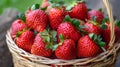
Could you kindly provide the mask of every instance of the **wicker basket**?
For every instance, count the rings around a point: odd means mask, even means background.
[[[111,7],[110,6],[108,0],[103,0],[103,2],[105,5],[107,9],[108,15],[110,19],[110,23],[111,27],[110,26],[111,34],[111,39],[109,45],[109,50],[106,51],[93,58],[85,58],[81,59],[67,60],[55,59],[51,59],[39,56],[33,55],[29,53],[18,47],[12,39],[10,34],[10,30],[7,31],[6,37],[6,41],[10,51],[12,53],[14,64],[15,67],[51,67],[48,65],[53,64],[57,67],[57,65],[60,65],[62,67],[64,65],[72,65],[76,67],[82,67],[80,66],[91,67],[105,67],[109,66],[110,67],[110,65],[114,63],[118,52],[116,51],[118,51],[120,47],[120,43],[118,43],[114,44],[115,37],[114,32],[114,23],[112,13]]]

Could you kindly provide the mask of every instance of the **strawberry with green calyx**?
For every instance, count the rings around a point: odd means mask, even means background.
[[[61,23],[58,27],[57,32],[57,37],[58,37],[60,36],[58,35],[63,34],[64,38],[73,39],[76,43],[81,36],[80,32],[78,31],[77,30],[72,24],[71,22],[65,22]],[[58,38],[58,42],[59,42],[59,38]],[[73,38],[73,36],[74,36],[74,37]]]
[[[58,26],[62,23],[64,18],[66,14],[64,9],[62,8],[51,8],[48,13],[50,13],[47,15],[49,15],[50,27],[51,25],[52,29],[57,30]]]
[[[100,35],[101,33],[101,28],[99,26],[92,23],[91,23],[88,22],[84,24],[85,28],[82,29],[88,34],[91,33],[94,33]]]
[[[39,7],[37,3],[36,5],[34,5],[32,6],[32,10],[28,13],[26,15],[26,22],[29,27],[34,29],[39,32],[42,32],[45,28],[46,30],[46,28],[48,21],[48,16],[43,10],[39,9]]]
[[[34,43],[31,50],[31,53],[37,55],[47,57],[51,57],[52,55],[52,50],[55,50],[57,47],[57,45],[54,45],[56,40],[55,37],[56,39],[56,32],[55,31],[51,31],[51,33],[49,30],[45,30],[42,32],[37,34],[36,39],[35,37]]]
[[[66,10],[70,11],[68,13],[72,18],[76,18],[81,20],[84,20],[87,19],[87,12],[88,10],[87,10],[87,6],[85,4],[83,0],[69,0],[69,1],[68,0],[51,0],[53,3],[57,3],[57,4],[54,5],[61,6],[61,5],[63,6],[66,7]],[[60,3],[58,4],[58,3]],[[53,1],[54,1],[54,2]]]
[[[101,51],[101,48],[103,51],[107,51],[103,48],[105,45],[105,41],[104,43],[99,35],[98,36],[95,34],[91,33],[91,34],[81,37],[78,42],[78,56],[79,58],[83,58],[84,56],[84,58],[97,56]]]
[[[89,20],[93,20],[93,17],[96,18],[96,22],[98,23],[102,23],[100,22],[104,19],[104,15],[103,12],[96,10],[92,10],[88,12],[88,18]]]
[[[66,15],[64,19],[64,22],[70,22],[77,30],[81,32],[81,34],[84,34],[86,32],[82,29],[87,27],[84,26],[84,21],[78,20],[79,19],[72,18],[68,15]]]
[[[108,44],[110,41],[110,26],[109,22],[105,22],[107,23],[103,23],[108,27],[104,29],[102,31],[102,36],[104,41]],[[120,34],[120,30],[119,25],[120,27],[120,22],[118,21],[119,22],[115,22],[115,28],[114,26],[115,34],[115,42],[116,42],[120,39],[120,35],[118,34]]]
[[[26,30],[24,29],[23,31],[19,31],[16,35],[17,37],[15,43],[16,41],[17,46],[21,48],[26,51],[30,52],[32,46],[34,41],[35,35],[34,37],[34,32],[30,31],[31,30]]]
[[[51,6],[49,6],[49,10],[48,13],[49,17],[50,25],[53,30],[57,30],[58,26],[62,23],[64,18],[66,14],[65,8],[64,8],[62,4],[63,4],[61,0],[50,0],[51,4]]]
[[[65,39],[64,41],[64,38],[62,34],[60,34],[59,39],[60,37],[60,41],[58,47],[55,51],[55,56],[60,59],[68,60],[75,59],[77,56],[77,49],[75,43],[72,39]]]
[[[16,17],[19,18],[13,22],[11,28],[11,35],[13,39],[15,38],[18,31],[22,31],[23,29],[28,28],[26,24],[26,23],[25,19],[26,21],[25,16],[22,12],[22,14],[20,14]]]
[[[87,19],[87,14],[88,10],[87,7],[84,2],[79,2],[78,0],[78,2],[74,0],[69,1],[73,3],[70,3],[66,4],[66,9],[69,10],[70,10],[68,14],[70,15],[70,17],[78,19],[86,21],[84,20]]]

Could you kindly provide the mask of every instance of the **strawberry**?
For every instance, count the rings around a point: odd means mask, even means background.
[[[75,59],[76,58],[77,50],[75,43],[72,39],[67,39],[65,40],[61,43],[60,43],[58,47],[55,51],[55,54],[57,58],[67,60]]]
[[[83,28],[84,31],[88,33],[94,33],[100,35],[101,33],[101,28],[98,26],[91,23],[88,23],[88,22],[84,24],[85,28]]]
[[[101,23],[101,22],[104,18],[104,16],[102,12],[97,10],[92,10],[88,12],[88,18],[89,20],[93,20],[94,17],[96,20],[96,22]]]
[[[69,40],[69,38],[74,40],[76,43],[78,40],[81,36],[81,35],[75,28],[71,23],[67,22],[64,22],[62,23],[58,26],[57,32],[57,36],[60,36],[58,35],[63,34],[63,37],[68,38]],[[59,39],[58,40],[59,42]]]
[[[52,28],[52,29],[56,30],[61,23],[62,23],[65,16],[65,10],[62,8],[51,8],[49,11],[49,17],[50,25]]]
[[[82,2],[79,3],[73,7],[72,8],[70,12],[69,13],[70,17],[75,18],[82,20],[88,19],[87,18],[87,14],[88,10],[86,5],[84,4],[86,3],[80,3]]]
[[[78,42],[78,56],[79,58],[83,58],[84,56],[84,58],[97,56],[101,51],[100,47],[99,47],[100,45],[103,50],[104,48],[103,47],[105,44],[105,42],[102,42],[100,36],[98,36],[92,33],[93,34],[86,35],[80,38]]]
[[[47,24],[48,20],[48,16],[43,10],[37,9],[35,10],[29,11],[26,15],[26,22],[28,26],[36,30],[36,31],[41,32],[45,29],[46,29]]]
[[[46,42],[45,44],[43,37],[42,39],[39,32],[35,38],[34,43],[31,49],[31,53],[37,55],[46,57],[50,57],[52,54],[52,50],[51,49],[47,49],[45,48],[46,44]]]
[[[106,26],[107,24],[107,28],[102,30],[102,36],[104,41],[108,44],[110,40],[110,24],[109,23],[105,23]],[[115,33],[115,42],[120,39],[120,34],[119,36],[120,32],[120,29],[116,26],[114,27]]]
[[[11,35],[13,39],[15,38],[18,31],[22,31],[23,29],[27,28],[27,25],[24,23],[25,22],[19,19],[15,20],[12,24],[11,29]]]
[[[24,32],[22,31],[23,32],[18,32],[18,38],[16,39],[16,43],[18,46],[19,47],[25,50],[26,51],[30,52],[32,46],[34,41],[34,36],[35,38],[34,33],[34,32],[28,30]]]

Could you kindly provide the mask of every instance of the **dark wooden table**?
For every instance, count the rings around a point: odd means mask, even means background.
[[[13,67],[12,58],[11,54],[10,53],[6,44],[5,38],[6,32],[10,27],[12,22],[16,19],[16,16],[18,13],[19,12],[14,9],[10,9],[12,8],[5,10],[4,12],[0,17],[0,67]],[[102,1],[100,0],[88,0],[88,2],[93,3],[94,1],[94,5],[92,5],[88,3],[89,7],[92,7],[97,9],[99,6],[103,8],[104,9],[105,9],[102,3],[98,1]],[[114,14],[118,20],[118,17],[120,20],[120,8],[117,9],[119,9],[119,13],[118,11],[115,10],[117,10],[116,6],[118,6],[116,5],[120,3],[114,3],[114,1],[110,0],[113,2],[111,2],[113,5],[114,9],[113,13],[114,11],[113,15]],[[115,64],[115,67],[120,67],[120,56],[119,57],[118,55],[117,60]],[[114,0],[116,1],[118,0]]]

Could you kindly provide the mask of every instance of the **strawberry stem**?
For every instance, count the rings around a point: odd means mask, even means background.
[[[103,47],[100,48],[105,52],[106,52],[106,49]]]

